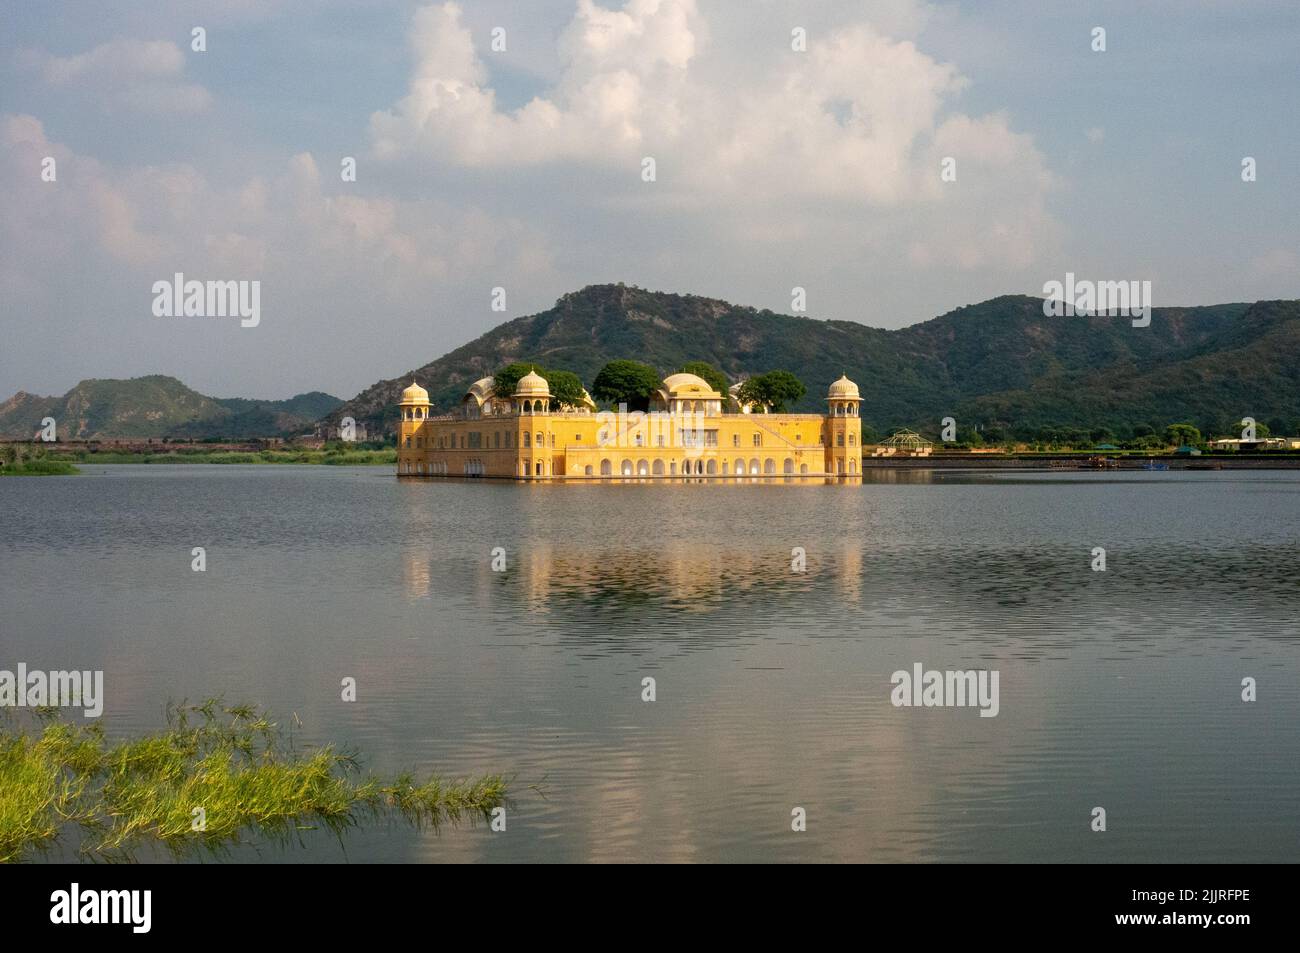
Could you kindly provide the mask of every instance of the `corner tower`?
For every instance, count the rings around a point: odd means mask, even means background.
[[[861,468],[861,429],[859,412],[861,400],[858,386],[844,375],[829,387],[827,399],[828,409],[825,426],[826,473],[840,476],[858,476]]]
[[[519,379],[513,398],[518,416],[518,430],[516,442],[516,473],[525,478],[548,478],[554,476],[555,438],[550,419],[551,395],[548,382],[533,370]]]
[[[425,423],[428,419],[430,404],[427,391],[412,380],[412,384],[403,390],[399,404],[400,417],[398,439],[398,475],[419,475],[424,473]]]

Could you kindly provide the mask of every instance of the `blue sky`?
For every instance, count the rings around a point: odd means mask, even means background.
[[[620,281],[790,312],[792,287],[807,288],[808,314],[895,328],[1004,292],[1036,293],[1066,272],[1102,280],[1151,280],[1156,306],[1298,296],[1300,265],[1300,7],[1293,2],[981,3],[632,0],[432,3],[181,0],[177,2],[5,4],[0,36],[0,312],[4,318],[0,392],[61,393],[81,378],[171,373],[207,394],[276,397],[319,388],[343,396],[424,363],[508,318],[538,311],[586,283]],[[182,270],[189,278],[262,282],[262,322],[254,329],[224,318],[160,318],[150,311],[152,283]],[[357,181],[341,181],[341,157],[357,158]],[[1256,158],[1258,181],[1241,182],[1242,157]],[[492,288],[506,288],[506,312],[490,310]],[[193,27],[207,30],[207,51],[190,50]],[[944,157],[956,159],[956,182],[939,180]],[[807,50],[791,50],[793,28],[807,30]],[[643,157],[656,158],[655,182],[640,177]],[[57,160],[55,182],[40,178],[45,156]],[[1096,26],[1106,29],[1106,52],[1091,49]],[[491,49],[493,28],[505,29],[505,51]]]

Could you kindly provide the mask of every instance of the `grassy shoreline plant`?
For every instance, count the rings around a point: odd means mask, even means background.
[[[418,829],[489,819],[494,808],[506,805],[506,780],[497,774],[471,780],[417,779],[407,773],[388,780],[362,774],[354,756],[327,746],[299,752],[278,725],[250,706],[224,706],[212,699],[201,706],[169,706],[166,728],[133,740],[109,742],[99,723],[84,726],[57,719],[51,711],[41,711],[31,726],[0,725],[0,863],[27,860],[54,847],[64,833],[80,832],[80,853],[88,859],[131,859],[138,849],[160,845],[178,858],[206,852],[216,854],[256,837],[287,844],[305,830],[326,829],[337,835],[366,821],[396,816]],[[204,829],[195,830],[195,808],[203,808]]]

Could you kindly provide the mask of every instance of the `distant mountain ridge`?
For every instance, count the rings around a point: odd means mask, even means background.
[[[207,397],[169,376],[155,375],[129,379],[91,379],[82,381],[63,395],[46,397],[20,392],[0,404],[0,436],[15,439],[30,439],[40,428],[43,417],[55,419],[60,439],[187,438],[200,439],[212,437],[238,438],[288,436],[311,430],[315,422],[342,404],[341,399],[318,391],[278,401]]]
[[[1192,422],[1206,434],[1231,433],[1244,415],[1266,423],[1276,432],[1300,433],[1300,299],[1153,310],[1150,328],[1133,328],[1128,317],[1045,317],[1038,297],[1000,296],[902,329],[884,330],[852,322],[783,315],[711,299],[606,283],[567,294],[546,311],[505,322],[445,355],[399,376],[377,382],[347,402],[317,391],[279,402],[205,396],[166,376],[84,381],[59,398],[18,393],[0,405],[0,436],[30,440],[46,416],[57,419],[63,439],[293,436],[351,415],[373,435],[394,430],[400,391],[414,378],[427,389],[437,410],[455,408],[469,385],[515,360],[574,371],[589,388],[602,365],[618,357],[644,361],[666,374],[695,359],[713,363],[733,381],[778,367],[794,372],[809,389],[795,411],[820,411],[828,384],[844,372],[861,387],[863,422],[880,434],[905,426],[935,434],[943,417],[953,416],[961,428],[1020,430],[1068,428],[1122,432],[1143,424],[1158,429],[1172,422]]]
[[[546,311],[508,321],[439,358],[399,376],[372,385],[328,415],[332,424],[346,414],[391,433],[401,391],[413,378],[426,388],[439,411],[453,409],[472,382],[517,359],[574,371],[588,386],[606,361],[629,357],[652,365],[666,375],[690,360],[709,361],[734,380],[775,368],[793,371],[809,391],[795,410],[819,411],[828,384],[844,372],[860,385],[864,421],[880,433],[905,426],[936,432],[943,416],[957,417],[959,425],[1003,428],[1064,426],[1119,429],[1189,420],[1208,432],[1225,431],[1246,415],[1300,427],[1300,300],[1153,309],[1151,327],[1133,328],[1129,318],[1098,316],[1045,317],[1041,298],[1005,295],[894,331],[851,322],[782,315],[697,296],[655,292],[624,285],[596,285],[565,295]]]

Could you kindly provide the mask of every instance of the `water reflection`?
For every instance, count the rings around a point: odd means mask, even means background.
[[[342,845],[312,836],[288,859],[513,860],[1287,860],[1300,819],[1293,788],[1300,779],[1300,475],[1220,473],[1148,480],[1125,476],[872,471],[863,482],[521,486],[480,481],[397,481],[378,471],[325,468],[105,468],[78,481],[0,481],[0,643],[5,655],[40,668],[104,668],[110,732],[156,726],[166,699],[221,693],[302,717],[305,743],[349,743],[378,771],[507,772],[520,779],[510,832],[359,830]],[[896,709],[889,704],[889,672],[917,661],[936,668],[995,667],[1002,673],[1000,716],[980,720],[973,711]],[[1080,821],[1080,802],[1121,804],[1126,836],[1097,840]],[[191,541],[208,543],[209,573],[189,572]],[[1261,679],[1257,707],[1238,700],[1243,675]],[[808,808],[809,832],[790,834],[791,806]],[[358,702],[339,702],[341,676],[358,677]],[[657,678],[658,701],[641,702],[641,678]],[[1108,549],[1107,572],[1088,568],[1097,545]],[[78,580],[51,600],[49,579]],[[806,572],[791,571],[794,548],[805,550]],[[491,570],[495,548],[505,551],[506,571]]]

